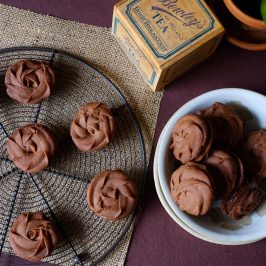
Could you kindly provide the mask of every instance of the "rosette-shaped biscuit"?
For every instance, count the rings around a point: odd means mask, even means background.
[[[204,164],[208,167],[208,169],[212,175],[215,187],[216,192],[216,196],[223,196],[221,197],[227,196],[233,191],[239,187],[243,183],[244,175],[243,166],[240,160],[236,155],[220,150],[213,150],[209,155],[209,157],[205,160]]]
[[[87,194],[87,201],[89,206],[92,211],[110,221],[114,221],[122,219],[128,217],[136,206],[138,198],[138,191],[136,186],[134,182],[126,175],[120,170],[105,170],[95,176],[88,187]]]
[[[209,120],[214,130],[214,138],[213,142],[217,145],[223,147],[231,147],[236,145],[239,141],[243,134],[243,122],[239,115],[233,110],[229,107],[221,103],[217,102],[208,108],[204,110],[198,111],[198,113]]]
[[[170,182],[171,195],[173,199],[177,204],[180,210],[184,211],[190,214],[197,216],[206,214],[210,208],[212,204],[214,197],[214,191],[212,182],[211,177],[204,165],[197,164],[193,163],[188,163],[181,166],[172,174]]]
[[[243,185],[236,191],[223,200],[222,203],[221,207],[224,214],[228,215],[232,218],[235,219],[239,219],[243,217],[244,216],[249,215],[258,207],[261,202],[263,198],[263,194],[261,190],[259,189],[258,184],[254,181],[253,181],[249,183],[243,183]]]
[[[88,103],[80,108],[80,109],[74,118],[71,127],[70,133],[73,141],[79,150],[84,151],[97,151],[102,149],[106,147],[110,142],[114,135],[115,129],[115,121],[113,116],[110,110],[104,103]]]
[[[41,171],[48,166],[50,162],[53,158],[55,153],[56,147],[56,143],[55,138],[52,133],[46,126],[38,124],[29,124],[14,131],[9,138],[7,144],[7,150],[10,159],[14,162],[17,167],[26,172],[34,174]]]
[[[54,72],[51,66],[47,63],[30,60],[22,60],[10,66],[7,70],[5,77],[5,82],[7,89],[7,93],[10,97],[19,102],[27,104],[33,104],[38,103],[45,99],[49,97],[53,86],[55,82],[55,77]]]
[[[256,178],[261,178],[266,177],[266,131],[261,129],[259,130],[253,131],[248,134],[243,140],[241,144],[239,155],[243,162],[245,170],[247,174]]]
[[[15,254],[20,257],[36,262],[50,255],[57,246],[58,246],[59,240],[58,234],[54,226],[46,217],[42,212],[35,212],[33,213],[24,213],[17,217],[14,222],[10,230],[9,234],[9,238],[10,244]]]
[[[191,115],[186,115],[177,121],[173,130],[172,135],[172,143],[170,146],[176,159],[180,161],[184,164],[191,161],[201,161],[209,153],[212,143],[212,130],[208,122],[204,118],[197,115]]]

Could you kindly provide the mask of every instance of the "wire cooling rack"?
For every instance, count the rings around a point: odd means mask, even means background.
[[[54,222],[61,236],[60,246],[44,261],[64,265],[90,265],[95,264],[104,258],[118,243],[128,230],[136,214],[137,208],[131,216],[124,220],[116,222],[109,222],[97,216],[90,211],[86,202],[86,191],[88,184],[97,173],[106,169],[122,169],[136,182],[142,195],[146,169],[145,150],[141,130],[132,110],[122,93],[103,75],[91,66],[68,54],[47,48],[20,47],[0,50],[0,252],[13,253],[8,240],[8,232],[15,218],[23,212],[42,210],[50,220]],[[6,143],[9,136],[15,129],[29,123],[40,123],[46,125],[58,137],[59,147],[55,160],[49,167],[38,174],[31,175],[21,171],[7,158]],[[57,83],[50,97],[39,104],[31,105],[25,105],[15,102],[7,96],[4,81],[4,77],[7,67],[22,59],[32,59],[51,63],[56,71]],[[108,107],[112,109],[116,121],[117,129],[115,138],[106,149],[98,152],[83,153],[78,151],[73,144],[69,135],[70,125],[73,117],[81,105],[94,101],[106,103]]]

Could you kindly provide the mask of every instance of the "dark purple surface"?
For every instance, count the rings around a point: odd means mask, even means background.
[[[1,0],[0,3],[24,9],[33,11],[37,13],[53,16],[69,20],[73,20],[79,22],[101,26],[106,27],[110,27],[112,18],[113,8],[114,4],[118,1],[114,0]]]
[[[20,258],[19,257],[7,254],[2,254],[0,258],[0,265],[3,266],[8,266],[15,265],[13,266],[23,265],[28,266],[32,265],[37,266],[51,266],[55,264],[41,263],[43,262],[38,263],[34,263]]]
[[[152,163],[150,163],[142,209],[139,215],[127,258],[127,265],[224,265],[265,265],[266,257],[266,239],[256,243],[242,246],[224,246],[212,244],[195,238],[178,226],[168,215],[161,205],[155,191],[152,170]],[[232,46],[224,42],[214,55],[208,60],[168,86],[161,105],[154,144],[155,147],[159,134],[169,118],[179,107],[189,100],[207,91],[225,87],[236,87],[245,88],[266,94],[266,52],[249,52]],[[22,1],[16,0],[0,0],[0,2],[41,13],[101,26],[111,26],[113,4],[117,1],[109,0],[94,1],[84,0],[26,0]],[[0,261],[0,265],[16,265],[13,260],[12,264],[5,255]]]
[[[220,265],[265,265],[266,257],[266,239],[256,243],[242,246],[227,246],[212,244],[196,238],[185,231],[175,223],[162,207],[156,194],[153,180],[152,163],[150,163],[147,181],[143,207],[136,224],[136,228],[132,238],[131,244],[127,258],[127,265]],[[159,135],[167,121],[176,110],[189,100],[205,92],[219,88],[234,87],[245,88],[266,94],[266,52],[262,53],[249,52],[232,46],[224,42],[214,55],[208,60],[171,84],[168,87],[165,91],[164,98],[161,104],[154,143],[155,148]]]

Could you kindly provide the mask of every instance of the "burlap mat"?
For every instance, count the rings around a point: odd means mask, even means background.
[[[111,29],[88,25],[37,14],[4,5],[0,5],[0,31],[1,35],[0,42],[0,48],[23,46],[34,46],[49,47],[65,51],[73,54],[81,58],[98,69],[112,80],[120,89],[133,109],[141,126],[145,142],[148,163],[160,104],[163,95],[162,92],[156,93],[152,93],[142,78],[124,53],[111,33]],[[123,265],[125,260],[133,228],[132,225],[129,231],[118,245],[101,263],[103,265]]]

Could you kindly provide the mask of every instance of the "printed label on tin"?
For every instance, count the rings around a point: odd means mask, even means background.
[[[167,59],[182,49],[189,45],[190,45],[202,36],[214,28],[214,19],[204,5],[201,0],[134,0],[127,4],[125,12],[127,16],[142,36],[157,58]]]
[[[155,81],[156,75],[156,73],[152,64],[151,63],[143,53],[131,36],[125,28],[120,21],[120,20],[115,17],[114,19],[114,23],[113,27],[114,35],[118,37],[118,40],[122,43],[122,47],[129,56],[131,60],[135,65],[141,72],[141,73],[144,77],[149,83],[151,85],[153,85]]]

